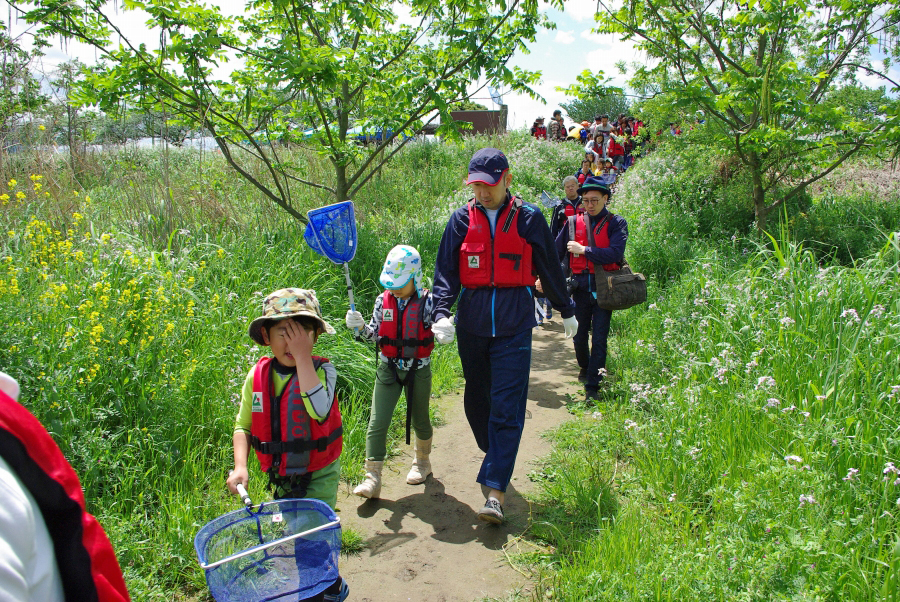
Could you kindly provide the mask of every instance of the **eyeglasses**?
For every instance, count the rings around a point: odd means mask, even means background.
[[[581,203],[588,204],[594,204],[602,202],[602,199],[595,199],[583,198]]]

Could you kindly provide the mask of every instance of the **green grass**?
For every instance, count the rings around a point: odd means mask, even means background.
[[[615,374],[599,407],[571,404],[579,417],[554,433],[554,451],[534,477],[542,484],[532,531],[542,548],[522,558],[536,567],[536,595],[562,600],[823,599],[890,600],[900,578],[898,539],[898,436],[900,305],[896,205],[888,182],[875,208],[865,189],[828,187],[786,214],[793,237],[779,231],[774,240],[753,241],[739,174],[727,180],[694,149],[656,152],[622,179],[612,209],[629,219],[628,261],[650,278],[650,305],[614,314],[610,367]],[[216,153],[126,151],[95,156],[76,185],[63,165],[39,155],[11,157],[0,189],[0,367],[21,381],[24,404],[42,420],[82,478],[88,505],[110,534],[135,600],[171,599],[173,593],[206,599],[206,586],[192,549],[193,536],[204,523],[239,506],[224,490],[239,384],[262,351],[245,334],[266,292],[285,286],[314,287],[337,335],[322,337],[315,350],[336,363],[345,429],[342,478],[351,483],[360,479],[374,368],[374,348],[354,342],[342,323],[348,305],[340,269],[306,249],[298,226],[227,169]],[[367,317],[379,289],[377,279],[386,252],[397,243],[414,244],[432,267],[447,216],[468,197],[461,181],[473,149],[492,143],[511,158],[514,192],[534,201],[543,189],[554,194],[581,157],[576,146],[541,144],[518,132],[503,138],[473,138],[457,144],[412,143],[356,199],[361,246],[350,267],[360,309]],[[454,346],[437,348],[433,367],[435,393],[454,387],[461,375]],[[291,195],[303,209],[331,202],[299,187]],[[402,401],[389,439],[395,452],[401,440]],[[322,161],[306,156],[312,178],[328,176]],[[363,543],[358,533],[346,532],[346,552],[358,551]],[[250,481],[256,500],[268,496],[258,472]]]
[[[633,267],[643,272],[645,259],[651,267],[650,305],[614,314],[610,368],[616,376],[597,408],[580,407],[580,418],[554,433],[555,450],[536,477],[542,485],[534,533],[553,548],[536,562],[555,571],[538,589],[558,600],[896,600],[900,575],[900,485],[893,467],[900,462],[900,356],[900,242],[897,235],[882,235],[875,254],[850,268],[828,260],[793,240],[786,228],[764,244],[740,238],[692,243],[682,252],[671,230],[678,225],[664,213],[665,198],[636,195],[638,181],[623,185],[618,210],[629,218]],[[654,163],[648,160],[646,173],[629,174],[653,188]],[[674,241],[674,258],[664,256],[669,241]]]

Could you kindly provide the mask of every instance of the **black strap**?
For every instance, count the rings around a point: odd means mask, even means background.
[[[506,253],[499,253],[497,258],[510,260],[514,262],[514,270],[518,272],[523,256],[522,254]]]
[[[613,217],[613,213],[608,213],[595,228],[592,229],[590,226],[590,221],[588,216],[585,212],[584,216],[585,220],[585,225],[588,232],[588,236],[589,246],[595,247],[594,232],[595,230],[598,231]]]
[[[414,375],[419,366],[420,360],[414,359],[405,379],[400,379],[396,364],[395,359],[389,359],[388,364],[395,379],[405,391],[407,404],[405,429],[406,439],[406,444],[409,445],[411,441],[411,408],[413,396],[414,380]]]
[[[285,491],[285,495],[277,495],[275,499],[298,498],[305,498],[312,478],[313,473],[309,472],[299,475],[294,474],[289,477],[284,477],[270,472],[268,489],[279,488]]]
[[[410,338],[406,339],[392,338],[384,336],[378,338],[378,346],[386,345],[398,347],[423,347],[431,345],[434,341],[434,337],[427,337],[424,339],[420,339]]]
[[[312,440],[297,440],[285,442],[274,441],[270,442],[263,442],[257,436],[250,435],[250,443],[254,450],[264,454],[276,456],[286,453],[303,453],[309,451],[325,452],[328,446],[342,436],[344,427],[340,426],[328,435]]]
[[[507,215],[506,219],[502,228],[502,230],[504,233],[508,232],[512,224],[513,220],[519,209],[522,203],[514,196],[511,201],[512,208]]]

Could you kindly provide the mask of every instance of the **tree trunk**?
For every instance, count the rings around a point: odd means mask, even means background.
[[[765,191],[763,183],[763,175],[760,169],[760,161],[756,153],[750,153],[750,166],[752,174],[752,193],[758,234],[762,236],[765,230],[768,211],[766,206]]]
[[[333,163],[335,167],[336,180],[335,185],[335,194],[337,202],[348,200],[347,168],[345,164],[338,160],[334,160]]]
[[[337,114],[337,119],[338,137],[342,145],[345,141],[349,127],[349,109],[350,103],[348,82],[342,82],[341,95],[337,100],[335,109]],[[336,157],[332,159],[336,171],[335,194],[337,202],[348,200],[347,160],[346,157]]]

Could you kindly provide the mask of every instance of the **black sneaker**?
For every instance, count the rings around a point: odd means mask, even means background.
[[[585,393],[586,395],[586,402],[596,402],[601,401],[600,394],[598,390],[589,389],[591,390],[586,389]]]
[[[504,517],[501,504],[494,498],[488,498],[485,503],[484,507],[478,512],[477,517],[480,520],[493,524],[500,524],[504,522]]]
[[[582,383],[586,382],[587,378],[587,373],[586,368],[581,368],[578,375],[578,382]]]

